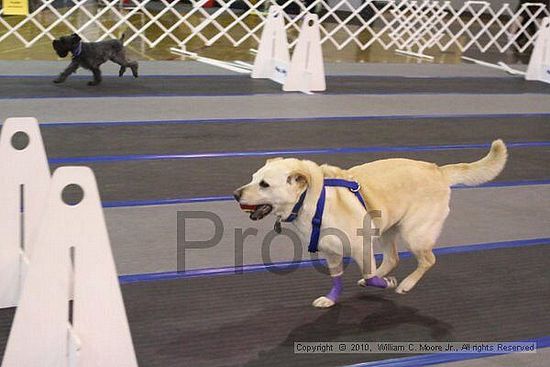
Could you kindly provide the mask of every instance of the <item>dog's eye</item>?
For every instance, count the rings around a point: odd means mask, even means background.
[[[263,180],[261,182],[260,180],[259,186],[263,188],[268,188],[270,185],[266,182]]]

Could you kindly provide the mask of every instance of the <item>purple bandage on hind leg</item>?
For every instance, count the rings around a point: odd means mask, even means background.
[[[335,302],[337,302],[341,294],[343,288],[341,276],[335,276],[337,277],[332,277],[332,281],[333,285],[331,290],[326,296],[326,297]]]
[[[388,286],[386,279],[378,277],[379,276],[373,276],[373,277],[366,279],[366,285],[369,286],[380,288],[387,288]]]

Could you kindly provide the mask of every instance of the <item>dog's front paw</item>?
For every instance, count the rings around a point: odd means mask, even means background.
[[[89,86],[96,86],[100,83],[95,81],[91,81],[86,84]]]
[[[335,303],[334,301],[330,299],[325,296],[322,296],[313,301],[312,305],[317,308],[327,308],[331,307],[336,304]]]
[[[58,78],[57,78],[53,80],[53,83],[60,84],[58,83],[63,83],[64,81],[64,79]]]

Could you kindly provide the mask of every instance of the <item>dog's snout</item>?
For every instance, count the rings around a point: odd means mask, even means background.
[[[236,201],[239,202],[242,195],[242,193],[243,189],[241,188],[238,189],[233,192],[233,195]]]

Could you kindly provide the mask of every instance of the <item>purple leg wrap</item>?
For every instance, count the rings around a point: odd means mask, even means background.
[[[332,277],[332,279],[333,285],[331,291],[325,296],[335,302],[337,302],[339,298],[343,288],[341,276],[335,276],[337,277]]]
[[[387,288],[388,286],[388,284],[386,280],[377,276],[373,276],[373,277],[366,279],[366,285],[369,286],[380,288]]]

